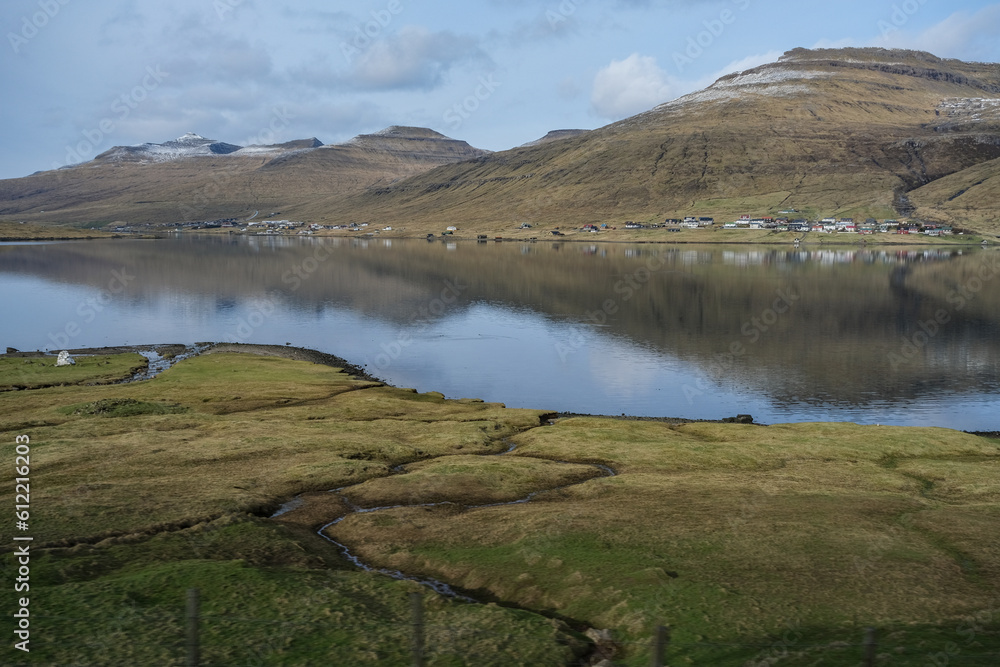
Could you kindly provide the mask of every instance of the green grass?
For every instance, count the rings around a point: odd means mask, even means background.
[[[587,646],[561,623],[609,630],[618,644],[615,665],[648,665],[651,631],[658,623],[672,626],[670,664],[856,665],[865,626],[879,627],[884,644],[878,664],[923,665],[939,653],[952,661],[1000,653],[1000,442],[945,429],[825,424],[754,425],[573,418],[538,427],[541,412],[386,387],[324,366],[245,354],[211,354],[184,361],[153,380],[122,385],[60,386],[0,393],[0,457],[13,461],[15,435],[31,436],[32,605],[38,660],[61,664],[180,664],[184,591],[198,586],[204,599],[205,654],[214,664],[407,664],[409,584],[357,570],[312,531],[347,511],[334,487],[362,506],[449,501],[454,504],[353,514],[328,530],[368,563],[435,578],[489,599],[526,610],[453,603],[426,592],[430,664],[566,665]],[[304,492],[305,505],[275,520],[263,518],[280,504]],[[530,503],[463,509],[468,506],[519,499],[542,490]],[[601,477],[592,464],[610,465],[618,474]],[[5,498],[15,493],[10,479],[0,481]],[[19,368],[0,367],[4,383]],[[3,576],[13,576],[9,557],[3,561]]]
[[[446,401],[438,394],[421,394],[356,380],[334,368],[276,358],[234,354],[212,354],[181,362],[155,379],[131,384],[81,388],[63,387],[0,394],[0,430],[30,434],[35,457],[46,469],[45,483],[35,487],[37,527],[36,540],[55,541],[151,531],[157,526],[234,512],[266,511],[300,492],[324,490],[384,475],[394,465],[447,454],[499,451],[498,440],[538,423],[538,411],[506,410],[495,404],[469,401]],[[92,406],[114,405],[114,420]]]
[[[187,408],[183,406],[173,405],[143,401],[138,401],[134,399],[102,399],[97,401],[61,408],[60,413],[76,415],[98,415],[108,417],[126,417],[144,415],[153,415],[172,414],[186,412]]]
[[[125,379],[147,366],[148,362],[142,355],[135,353],[128,354],[83,356],[75,357],[76,365],[56,367],[56,356],[34,357],[8,357],[0,358],[0,391],[8,391],[14,389],[30,389],[66,385],[95,384],[107,384]]]
[[[131,384],[89,387],[61,386],[0,394],[0,452],[13,461],[15,435],[30,435],[32,495],[30,525],[35,547],[32,563],[33,662],[97,665],[183,664],[183,600],[187,587],[201,588],[205,633],[203,655],[209,664],[410,664],[409,592],[424,591],[429,665],[462,665],[469,658],[480,664],[565,665],[588,644],[563,624],[525,611],[451,602],[414,584],[358,571],[299,517],[283,523],[257,517],[300,492],[322,490],[387,474],[389,466],[454,453],[500,452],[503,438],[538,423],[538,411],[512,410],[477,401],[446,401],[439,393],[421,394],[354,379],[334,368],[247,354],[212,354],[184,361],[155,379]],[[1,484],[6,498],[14,492],[11,478]],[[3,575],[13,577],[10,559],[3,559]]]
[[[516,501],[533,492],[577,483],[602,474],[598,469],[590,466],[569,464],[516,457],[465,456],[448,456],[407,466],[405,474],[370,480],[351,488],[346,494],[353,503],[363,507],[413,503],[451,502],[472,505]]]
[[[201,603],[201,652],[203,664],[281,665],[348,664],[411,665],[411,622],[409,592],[421,592],[424,600],[428,665],[502,664],[564,665],[585,648],[585,642],[561,623],[516,610],[454,602],[429,593],[418,585],[341,567],[305,550],[302,541],[281,527],[256,519],[235,519],[142,540],[74,550],[53,550],[33,562],[32,610],[32,664],[129,665],[184,665],[185,603],[187,588],[199,588]]]
[[[373,515],[353,515],[335,527],[334,534],[372,561],[446,580],[483,594],[612,628],[624,644],[620,664],[647,664],[650,629],[661,623],[673,626],[677,664],[743,664],[788,627],[801,628],[798,644],[810,645],[774,664],[855,664],[858,648],[835,649],[837,642],[858,643],[865,625],[880,626],[908,651],[959,641],[961,619],[999,606],[1000,485],[991,470],[1000,460],[997,442],[948,430],[803,423],[768,427],[701,423],[684,425],[577,418],[518,435],[516,455],[606,463],[620,472],[617,477],[591,480],[528,504],[469,511],[395,509]],[[998,648],[997,624],[981,637],[990,651]],[[925,664],[919,651],[891,664]]]

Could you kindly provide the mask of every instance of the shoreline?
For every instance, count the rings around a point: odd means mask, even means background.
[[[384,379],[371,374],[363,368],[336,355],[312,349],[287,345],[218,342],[196,342],[194,347],[205,347],[197,355],[229,352],[272,356],[308,362],[342,369],[347,374],[358,379],[391,387],[399,388]],[[622,414],[618,415],[605,415],[585,413],[552,411],[544,414],[540,419],[551,421],[574,418],[591,418],[627,421],[657,422],[675,424],[700,423],[741,423],[765,428],[768,424],[755,422],[751,415],[746,414],[720,419],[700,419],[680,417],[658,417]],[[188,345],[176,343],[162,343],[147,345],[125,345],[67,349],[71,356],[106,355],[153,351],[168,358],[180,355],[189,349]],[[0,354],[0,358],[56,358],[58,351],[16,351]],[[985,437],[1000,438],[1000,431],[976,431],[960,430],[964,433]]]
[[[637,237],[650,232],[629,233],[625,231],[626,238],[608,238],[604,235],[595,237],[585,232],[572,231],[558,236],[490,236],[484,239],[463,235],[435,235],[428,237],[422,231],[415,234],[370,232],[299,234],[251,234],[242,232],[197,230],[188,232],[173,233],[173,235],[240,236],[251,238],[328,238],[374,240],[378,239],[439,242],[487,243],[518,242],[540,243],[549,242],[640,244],[671,245],[720,245],[755,246],[762,245],[775,246],[794,245],[797,238],[802,249],[832,246],[867,248],[876,247],[889,247],[982,248],[985,240],[988,246],[997,245],[996,241],[991,242],[986,234],[980,234],[967,241],[930,240],[944,237],[928,237],[915,241],[909,238],[900,239],[894,234],[888,239],[879,239],[866,236],[848,240],[803,237],[793,232],[777,232],[749,230],[740,230],[736,233],[758,234],[763,237],[784,234],[789,235],[783,238],[767,240],[747,239],[722,239],[664,238],[646,239]]]
[[[402,229],[386,232],[382,230],[365,231],[325,230],[310,234],[257,234],[227,229],[195,229],[185,230],[152,228],[127,232],[82,233],[75,235],[37,233],[25,236],[0,236],[0,243],[15,243],[135,239],[161,240],[177,236],[216,236],[223,237],[242,236],[256,238],[326,238],[371,240],[382,239],[415,241],[479,243],[520,242],[639,244],[672,245],[778,246],[793,245],[798,241],[802,250],[834,246],[864,248],[904,247],[967,248],[996,246],[999,242],[986,232],[971,233],[968,240],[957,236],[938,236],[883,234],[864,235],[852,234],[846,235],[809,232],[778,232],[771,230],[686,230],[677,234],[668,234],[659,229],[602,231],[595,234],[572,229],[557,236],[550,236],[552,230],[512,230],[508,232],[469,230],[459,234],[427,234],[426,230],[409,231]],[[710,238],[717,235],[725,235],[731,238]]]

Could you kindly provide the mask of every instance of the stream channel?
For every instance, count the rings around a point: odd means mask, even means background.
[[[356,566],[366,571],[381,573],[396,579],[412,581],[430,588],[441,595],[468,602],[476,603],[480,601],[458,592],[448,584],[434,579],[410,575],[397,570],[378,567],[363,561],[346,545],[327,535],[325,531],[352,515],[404,508],[432,507],[445,505],[462,506],[465,511],[487,508],[529,503],[542,493],[562,490],[601,477],[611,477],[617,474],[611,467],[603,464],[556,461],[558,463],[588,465],[598,471],[599,475],[577,482],[534,491],[517,500],[474,505],[462,505],[453,501],[392,505],[364,508],[357,506],[345,495],[346,491],[356,485],[350,485],[330,490],[350,509],[348,513],[324,524],[315,533],[338,548],[344,557]],[[136,348],[137,352],[148,359],[148,367],[122,382],[127,383],[150,379],[158,375],[179,361],[198,355],[211,348],[211,344],[187,346],[184,352],[171,356],[163,356],[153,347],[145,349]],[[269,518],[276,518],[300,507],[304,501],[300,494],[282,505]],[[504,439],[508,446],[503,452],[481,455],[485,457],[505,456],[515,451],[516,445]],[[405,474],[407,463],[391,467],[391,475]]]
[[[447,505],[461,506],[465,511],[494,507],[523,504],[529,503],[542,493],[557,491],[586,482],[599,477],[610,477],[618,474],[610,467],[602,464],[588,463],[576,465],[589,465],[601,473],[593,477],[569,484],[534,491],[517,500],[474,505],[465,505],[451,501],[392,505],[364,508],[357,506],[344,493],[357,484],[330,490],[350,509],[348,513],[324,524],[316,531],[319,536],[338,547],[344,557],[358,567],[367,571],[380,573],[396,579],[413,581],[428,587],[441,595],[469,602],[481,602],[457,591],[448,584],[434,579],[405,574],[401,571],[378,567],[362,561],[347,545],[334,539],[326,534],[326,530],[354,514],[369,513],[404,508],[434,507]],[[278,517],[302,505],[302,496],[297,496],[290,501],[281,506],[270,518]],[[483,456],[504,456],[513,452],[517,445],[506,440],[508,448],[499,454],[483,454]],[[405,474],[406,463],[391,468],[391,474]],[[568,461],[555,461],[559,463],[574,464]]]

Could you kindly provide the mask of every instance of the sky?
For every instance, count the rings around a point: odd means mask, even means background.
[[[882,46],[924,50],[945,57],[984,62],[1000,62],[1000,3],[969,0],[554,0],[357,0],[350,2],[311,0],[4,0],[0,5],[0,91],[0,178],[13,178],[86,161],[114,146],[168,141],[189,132],[239,145],[276,143],[315,136],[328,145],[393,125],[425,126],[483,149],[502,150],[530,142],[555,129],[600,127],[709,85],[720,76],[774,61],[785,51],[798,47]]]

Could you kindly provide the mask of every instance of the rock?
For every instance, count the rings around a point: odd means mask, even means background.
[[[20,351],[15,348],[11,347],[7,347],[6,350],[6,354],[11,354],[19,352]]]
[[[607,644],[612,642],[610,630],[604,629],[588,628],[584,634],[596,644]]]
[[[618,647],[613,640],[610,630],[604,629],[589,628],[585,631],[584,635],[594,643],[594,649],[589,664],[595,667],[610,667],[614,664],[611,660],[617,652]]]
[[[75,365],[76,363],[75,359],[70,356],[68,351],[64,350],[59,353],[55,366],[64,366]]]

